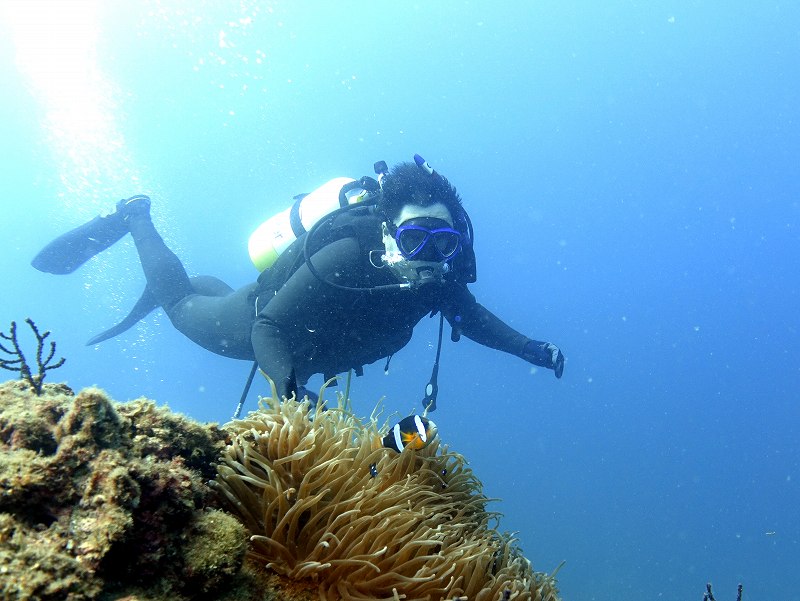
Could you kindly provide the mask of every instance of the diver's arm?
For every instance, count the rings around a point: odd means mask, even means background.
[[[479,303],[463,284],[453,284],[451,302],[443,309],[443,313],[451,325],[459,332],[482,345],[514,355],[536,365],[554,370],[556,377],[560,378],[564,368],[564,357],[560,350],[553,343],[536,341],[529,338],[512,328]]]
[[[488,347],[521,357],[526,344],[530,339],[508,325],[497,317],[477,301],[464,285],[453,284],[452,302],[442,311],[450,323],[464,335],[478,343]]]
[[[281,287],[256,318],[252,328],[251,338],[255,356],[261,370],[275,382],[279,395],[290,397],[297,389],[298,383],[295,378],[299,362],[308,360],[306,346],[311,336],[326,334],[313,332],[308,326],[326,315],[332,298],[343,293],[317,278],[304,262]],[[346,238],[328,244],[312,256],[313,266],[321,278],[335,280],[340,283],[352,283],[359,273],[360,247],[355,238]]]

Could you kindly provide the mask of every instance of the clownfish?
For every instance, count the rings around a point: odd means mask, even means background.
[[[389,432],[382,440],[382,446],[393,450],[399,452],[408,447],[415,450],[422,449],[432,442],[436,435],[437,429],[433,421],[418,415],[412,415],[403,419],[392,428]]]

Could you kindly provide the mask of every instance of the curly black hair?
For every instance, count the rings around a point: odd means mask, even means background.
[[[393,219],[397,217],[405,205],[412,204],[425,207],[438,203],[445,205],[454,217],[462,211],[462,201],[454,186],[443,176],[435,172],[433,176],[413,162],[404,162],[393,166],[384,179],[379,207],[388,218]]]

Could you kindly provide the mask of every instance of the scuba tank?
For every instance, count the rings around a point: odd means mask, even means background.
[[[251,260],[257,269],[262,272],[273,265],[279,256],[298,238],[311,229],[321,219],[337,209],[361,202],[370,195],[370,191],[361,186],[361,181],[340,176],[329,181],[310,193],[296,196],[295,201],[291,206],[263,222],[251,235],[248,241],[248,249]]]

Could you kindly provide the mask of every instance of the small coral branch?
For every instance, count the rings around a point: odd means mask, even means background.
[[[56,352],[56,345],[55,341],[50,341],[49,352],[46,358],[43,358],[46,338],[50,335],[49,330],[41,334],[32,319],[26,317],[26,321],[37,339],[37,346],[36,361],[38,372],[34,375],[20,347],[17,335],[17,323],[12,320],[8,334],[0,332],[0,338],[11,344],[7,345],[0,341],[0,349],[8,358],[0,357],[0,367],[7,370],[19,372],[20,378],[27,382],[33,388],[37,395],[41,395],[43,382],[47,371],[61,367],[66,362],[63,357],[54,364],[50,364]]]
[[[703,597],[703,601],[716,601],[712,591],[712,587],[711,583],[707,583],[706,588],[706,592]],[[743,584],[739,583],[737,590],[737,597],[736,601],[742,601]]]

